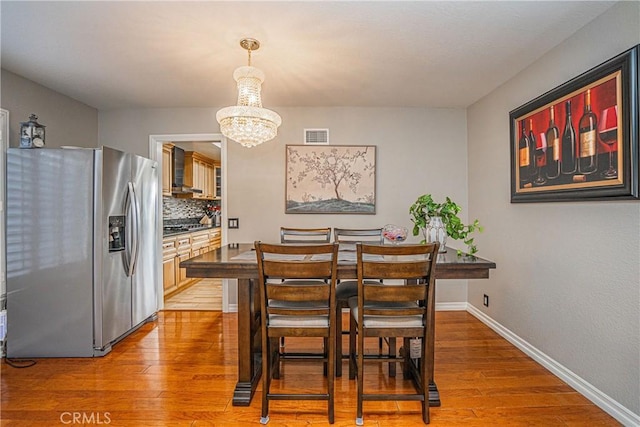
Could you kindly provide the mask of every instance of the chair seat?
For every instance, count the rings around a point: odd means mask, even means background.
[[[280,315],[269,315],[269,327],[274,328],[280,327],[285,328],[295,327],[298,328],[306,328],[329,327],[329,316],[292,316],[288,315],[284,316]]]
[[[364,326],[370,328],[418,328],[423,326],[421,315],[405,316],[392,316],[370,315],[365,315],[363,319]],[[408,308],[417,307],[418,303],[402,302],[366,302],[364,307],[369,308],[383,307],[386,308]],[[348,299],[352,315],[357,320],[358,318],[358,300],[356,296]]]

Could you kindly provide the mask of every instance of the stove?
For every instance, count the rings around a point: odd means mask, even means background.
[[[174,225],[170,226],[164,226],[163,229],[164,232],[172,232],[185,231],[189,231],[189,229],[187,226],[181,225]]]
[[[209,225],[199,224],[183,224],[181,225],[167,225],[163,226],[163,230],[165,233],[169,232],[194,231],[209,228],[211,227]]]

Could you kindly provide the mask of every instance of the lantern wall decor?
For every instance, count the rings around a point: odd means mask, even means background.
[[[38,117],[32,113],[29,117],[29,121],[25,122],[21,122],[20,135],[20,148],[39,148],[45,146],[45,126],[38,123],[37,121]]]

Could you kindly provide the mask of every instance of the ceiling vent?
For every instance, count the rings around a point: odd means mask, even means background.
[[[329,144],[329,129],[304,129],[304,144],[313,145],[325,145]]]

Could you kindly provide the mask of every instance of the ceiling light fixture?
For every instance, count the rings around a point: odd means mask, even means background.
[[[281,118],[276,112],[262,108],[261,87],[265,77],[263,72],[259,69],[251,66],[251,52],[258,49],[260,45],[258,40],[248,38],[240,41],[240,46],[248,51],[248,66],[241,66],[234,71],[233,76],[237,83],[238,94],[237,105],[223,108],[217,112],[216,117],[222,133],[226,137],[235,141],[246,147],[252,147],[272,139],[277,135],[277,129],[281,122]]]

